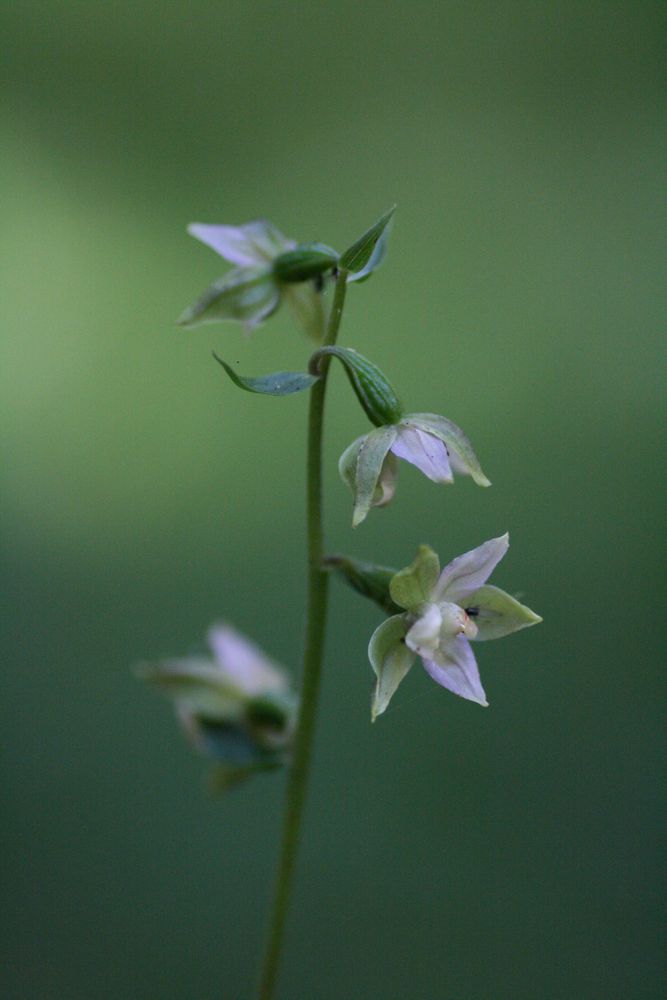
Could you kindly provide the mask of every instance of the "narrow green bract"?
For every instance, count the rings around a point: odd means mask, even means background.
[[[369,261],[376,245],[385,231],[397,207],[395,205],[340,256],[340,267],[352,273],[361,271]]]
[[[310,389],[314,383],[318,381],[318,377],[307,373],[286,371],[273,373],[259,377],[244,377],[239,375],[223,360],[214,351],[213,356],[224,369],[234,384],[247,392],[277,396],[284,396]]]

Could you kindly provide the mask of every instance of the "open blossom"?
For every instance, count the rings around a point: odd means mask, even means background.
[[[250,331],[273,314],[283,299],[287,301],[299,326],[309,335],[320,341],[324,328],[325,316],[321,293],[314,281],[285,284],[277,280],[273,270],[274,260],[298,247],[296,241],[287,238],[268,220],[255,220],[240,226],[191,223],[187,231],[236,267],[211,285],[195,303],[183,312],[178,323],[187,326],[224,320],[241,320]]]
[[[394,576],[390,585],[391,599],[406,612],[387,619],[376,631],[370,641],[369,656],[377,678],[372,711],[373,718],[384,712],[398,686],[412,665],[416,656],[420,656],[427,672],[437,683],[460,696],[484,706],[488,704],[470,642],[498,638],[540,622],[541,618],[502,590],[486,584],[488,577],[507,551],[510,542],[507,535],[490,540],[450,562],[440,573],[438,556],[428,546],[422,546],[414,563]]]
[[[490,482],[483,472],[468,438],[459,427],[444,417],[427,413],[405,415],[397,423],[379,427],[354,441],[339,459],[339,471],[342,478],[351,487],[354,498],[353,526],[360,525],[372,507],[380,507],[389,503],[394,496],[396,485],[398,458],[405,460],[416,467],[431,480],[437,483],[453,483],[454,473],[470,475],[479,486],[489,486]]]
[[[281,763],[290,744],[294,729],[297,700],[291,689],[287,672],[268,658],[259,648],[226,623],[211,626],[207,638],[213,656],[166,660],[138,668],[140,676],[167,695],[174,703],[179,720],[190,739],[200,751],[225,764],[268,766]]]

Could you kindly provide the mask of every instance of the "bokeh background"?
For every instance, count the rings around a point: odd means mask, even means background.
[[[265,776],[221,801],[205,792],[205,765],[179,736],[167,705],[133,680],[132,662],[197,649],[210,622],[223,616],[249,632],[277,658],[298,669],[302,629],[305,396],[271,400],[237,392],[210,357],[214,348],[246,375],[304,366],[310,348],[283,313],[248,339],[232,324],[179,331],[173,319],[225,266],[184,233],[189,220],[238,223],[264,214],[291,236],[345,246],[396,200],[399,204],[387,263],[370,283],[351,289],[341,340],[382,364],[411,409],[441,411],[466,429],[494,486],[438,489],[404,466],[397,500],[351,534],[349,497],[336,475],[336,456],[367,425],[339,370],[333,373],[327,437],[329,547],[401,567],[426,540],[447,559],[509,528],[514,545],[493,579],[544,614],[544,625],[478,649],[490,710],[450,697],[415,666],[385,717],[370,727],[367,639],[380,619],[374,607],[335,585],[316,757],[280,992],[284,999],[482,1000],[651,1000],[663,995],[660,937],[661,745],[665,658],[663,480],[664,59],[665,7],[649,2],[223,2],[15,2],[3,6],[4,59],[2,369],[4,640],[2,863],[4,884],[2,996],[12,1000],[249,999],[262,935],[282,809],[283,778]]]

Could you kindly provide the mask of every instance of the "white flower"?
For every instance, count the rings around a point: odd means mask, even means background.
[[[273,314],[283,298],[287,301],[299,326],[310,336],[320,342],[324,330],[325,314],[321,294],[315,281],[284,284],[276,279],[273,268],[274,262],[280,256],[296,249],[297,242],[287,238],[268,220],[255,220],[240,226],[191,223],[187,231],[236,267],[212,284],[192,306],[188,307],[177,321],[181,325],[188,326],[224,320],[238,320],[251,330]]]
[[[369,656],[377,678],[372,711],[373,718],[382,713],[417,655],[421,657],[425,669],[436,682],[456,694],[484,706],[488,704],[470,642],[497,638],[540,622],[541,618],[502,590],[486,584],[486,580],[507,551],[510,541],[506,533],[453,560],[440,573],[438,557],[429,547],[422,546],[414,563],[394,576],[390,585],[391,597],[395,604],[406,609],[406,613],[390,617],[376,630],[369,644]]]
[[[207,640],[214,656],[167,660],[139,667],[139,675],[172,699],[179,719],[189,737],[200,750],[219,761],[235,764],[271,765],[281,763],[292,739],[296,716],[297,699],[291,689],[288,674],[249,640],[225,623],[211,626]]]
[[[378,427],[355,441],[348,447],[339,460],[340,477],[351,487],[354,498],[353,526],[360,525],[372,507],[386,506],[395,494],[397,472],[397,458],[403,459],[416,467],[431,480],[437,483],[453,483],[454,474],[469,474],[479,486],[489,486],[490,482],[483,472],[468,438],[459,427],[444,417],[429,412],[405,415],[397,423]]]

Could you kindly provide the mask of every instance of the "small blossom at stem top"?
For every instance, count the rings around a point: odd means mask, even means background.
[[[226,623],[220,623],[209,628],[208,642],[213,655],[166,660],[140,666],[137,671],[140,677],[167,695],[174,704],[179,721],[193,744],[204,754],[229,767],[263,769],[283,763],[290,748],[295,724],[297,700],[285,670],[273,662],[255,645]]]
[[[369,644],[369,657],[377,678],[372,707],[372,719],[384,712],[397,688],[412,665],[416,656],[420,656],[427,672],[440,685],[460,696],[484,706],[488,704],[470,642],[497,638],[536,624],[543,619],[499,588],[485,584],[488,577],[507,551],[510,541],[506,533],[451,561],[441,572],[437,555],[427,546],[422,546],[413,564],[395,575],[389,585],[392,601],[406,612],[387,619],[375,632]]]
[[[184,311],[178,321],[179,325],[188,326],[225,320],[241,321],[249,331],[272,315],[283,300],[287,301],[298,325],[310,336],[318,342],[322,340],[325,324],[325,317],[321,281],[317,278],[295,282],[280,281],[275,271],[275,263],[285,255],[292,255],[297,249],[297,242],[284,236],[273,224],[266,220],[255,220],[240,226],[191,223],[187,231],[236,267],[212,284],[193,305]],[[335,251],[330,251],[328,265],[323,254],[319,255],[330,270],[336,259]]]
[[[342,479],[350,486],[354,496],[353,524],[354,528],[363,521],[372,507],[382,507],[390,502],[396,492],[397,458],[403,459],[416,467],[431,480],[437,483],[453,483],[454,473],[470,475],[478,485],[486,487],[491,484],[483,472],[469,440],[459,427],[444,417],[435,414],[419,413],[404,416],[397,423],[380,427],[357,439],[345,450],[339,461],[339,471]]]

